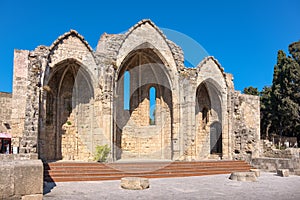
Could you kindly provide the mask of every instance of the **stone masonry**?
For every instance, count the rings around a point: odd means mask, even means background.
[[[11,118],[12,100],[12,95],[9,93],[0,92],[0,133],[11,133]]]
[[[160,29],[150,20],[142,20],[123,34],[104,34],[100,37],[96,50],[92,49],[86,40],[73,29],[59,37],[50,47],[40,46],[31,51],[23,50],[15,50],[14,65],[14,81],[12,98],[0,96],[0,101],[13,106],[0,105],[1,119],[11,123],[14,146],[18,146],[21,153],[38,153],[39,158],[46,160],[92,160],[96,146],[108,144],[111,148],[109,161],[146,159],[165,160],[240,159],[259,157],[260,127],[259,97],[238,93],[234,88],[232,75],[225,72],[219,62],[213,57],[207,57],[194,68],[185,68],[183,52],[179,46],[167,39]],[[154,96],[154,102],[150,103],[150,95]],[[155,93],[151,94],[152,89]]]

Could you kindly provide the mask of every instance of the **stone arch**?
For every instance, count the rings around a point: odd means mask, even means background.
[[[170,47],[166,39],[166,37],[158,27],[150,20],[142,20],[134,26],[128,30],[129,31],[125,34],[125,38],[122,42],[118,51],[116,62],[116,66],[121,66],[121,64],[124,60],[127,55],[135,49],[143,44],[150,44],[158,51],[161,56],[161,59],[164,59],[166,66],[174,72],[179,71],[179,66],[177,66]]]
[[[115,123],[115,132],[114,136],[116,139],[114,154],[116,159],[172,159],[172,140],[173,104],[172,83],[170,80],[170,75],[166,69],[164,61],[155,49],[147,43],[144,43],[136,48],[125,57],[117,71],[116,91],[114,119]],[[156,87],[156,121],[155,125],[150,125],[149,120],[149,94],[148,90],[152,87]],[[123,76],[126,70],[130,73],[130,106],[129,110],[124,110],[124,93],[124,85]]]
[[[82,160],[89,159],[93,150],[93,122],[94,124],[93,117],[94,112],[93,108],[94,104],[94,87],[92,78],[86,67],[74,59],[67,59],[50,68],[45,79],[43,87],[41,112],[40,119],[41,126],[39,133],[39,156],[45,160],[57,160],[61,159],[68,160]]]
[[[204,140],[208,144],[210,143],[209,136],[210,126],[214,121],[221,123],[222,133],[222,155],[219,155],[223,158],[227,158],[230,157],[229,152],[229,148],[230,142],[228,120],[229,120],[227,111],[228,103],[228,87],[224,70],[216,59],[210,56],[204,59],[196,68],[197,74],[196,82],[198,86],[205,82],[211,101],[211,113],[210,124],[208,124],[207,134],[202,134],[196,133],[196,137],[202,137],[202,141],[200,138],[200,146],[198,145],[197,149],[197,153],[201,158],[205,158],[210,157],[210,149],[209,145],[201,144]]]
[[[139,65],[149,64],[154,65],[152,64],[159,65],[160,65],[160,71],[163,71],[163,73],[168,75],[166,76],[168,83],[171,83],[170,87],[172,87],[173,83],[175,86],[176,82],[173,78],[174,81],[171,80],[174,75],[172,70],[169,70],[165,67],[169,65],[166,59],[165,58],[158,49],[154,47],[151,43],[147,42],[144,42],[138,46],[133,49],[132,50],[121,63],[117,70],[116,82],[121,76],[122,76],[127,69],[126,65],[128,61],[133,57],[131,56],[136,56],[142,52],[143,52],[149,57],[144,59],[148,60],[138,64],[141,64]],[[162,82],[160,81],[164,81],[160,79],[156,79],[156,80]],[[160,73],[155,73],[158,74]]]
[[[215,82],[211,79],[207,79],[201,83],[197,88],[196,92],[196,105],[195,109],[196,129],[196,155],[198,159],[210,158],[211,153],[218,153],[210,150],[212,150],[210,146],[211,142],[215,140],[217,135],[213,125],[215,123],[220,123],[221,131],[217,132],[222,134],[222,129],[223,113],[222,106],[223,102],[222,98],[222,94],[220,90],[220,86]],[[218,156],[222,156],[221,154]]]
[[[98,75],[98,69],[93,51],[93,50],[83,36],[78,33],[78,32],[74,30],[69,30],[71,31],[65,33],[56,39],[52,44],[49,49],[48,62],[45,69],[43,69],[42,80],[42,85],[46,85],[49,78],[49,73],[50,69],[52,70],[56,70],[55,67],[61,65],[59,64],[68,60],[74,60],[84,66],[94,84],[97,79]]]
[[[225,75],[224,70],[219,63],[214,57],[210,56],[205,58],[197,65],[196,71],[197,69],[197,83],[198,85],[202,82],[207,79],[216,86],[218,90],[222,91],[222,92],[227,90],[226,73]]]

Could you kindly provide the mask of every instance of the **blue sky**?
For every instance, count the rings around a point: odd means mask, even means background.
[[[230,1],[200,1],[161,1],[154,0],[148,1],[80,1],[70,0],[36,1],[30,0],[24,1],[0,0],[0,91],[12,92],[13,54],[13,49],[25,49],[32,50],[39,45],[45,45],[50,46],[53,41],[62,34],[72,29],[77,30],[89,43],[92,47],[96,47],[98,39],[102,33],[119,33],[125,31],[142,19],[151,19],[157,26],[177,31],[186,35],[198,42],[208,53],[216,58],[224,68],[226,72],[234,74],[234,82],[237,90],[243,90],[244,87],[251,86],[258,87],[260,91],[264,85],[271,85],[274,66],[276,62],[277,51],[282,48],[286,53],[289,44],[300,39],[300,1],[290,0]]]

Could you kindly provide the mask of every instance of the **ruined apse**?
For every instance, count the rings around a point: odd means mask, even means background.
[[[219,62],[214,57],[207,57],[194,68],[184,67],[184,57],[182,49],[172,41],[168,40],[161,30],[151,20],[142,20],[123,34],[102,34],[96,49],[92,49],[82,35],[72,30],[62,35],[49,46],[38,46],[34,51],[14,50],[14,77],[13,94],[9,97],[12,105],[9,121],[13,138],[13,145],[19,147],[21,153],[38,153],[39,158],[46,160],[92,160],[97,145],[109,145],[111,151],[108,161],[145,159],[166,160],[244,159],[259,156],[260,126],[259,97],[246,95],[234,90],[232,75],[225,73]]]

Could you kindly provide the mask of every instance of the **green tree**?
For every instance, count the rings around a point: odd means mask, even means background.
[[[262,138],[269,138],[270,134],[269,135],[269,131],[272,121],[272,107],[271,96],[272,88],[269,86],[265,86],[261,92],[260,95],[261,106],[260,110],[261,114],[261,128]]]
[[[274,68],[273,81],[271,89],[264,89],[261,95],[262,121],[262,134],[269,135],[269,133],[274,133],[278,135],[287,136],[296,136],[299,138],[300,134],[299,129],[300,131],[300,68],[299,61],[300,49],[297,47],[300,47],[300,42],[296,42],[298,43],[293,43],[289,46],[289,50],[292,57],[287,57],[285,53],[282,50],[278,51],[277,59],[277,63]],[[271,107],[270,111],[267,107]]]
[[[251,86],[249,87],[244,88],[243,93],[246,94],[259,96],[260,92],[259,94],[258,88],[255,88]]]
[[[289,45],[289,51],[292,56],[297,63],[300,64],[300,41],[296,42],[295,42]]]

